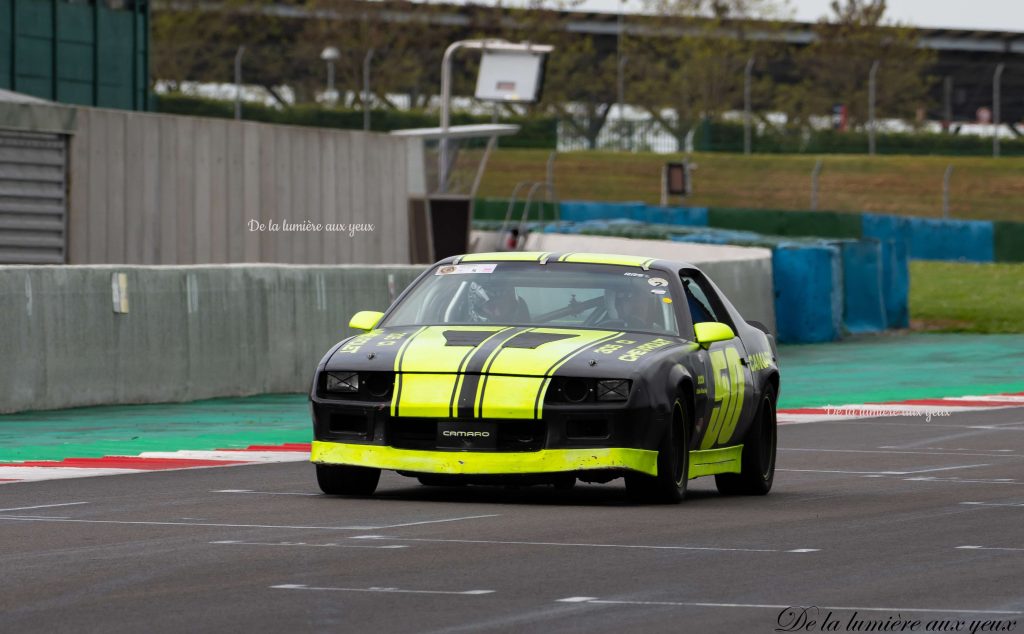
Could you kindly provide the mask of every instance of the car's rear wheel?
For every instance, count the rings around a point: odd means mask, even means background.
[[[365,496],[372,495],[377,487],[381,473],[381,469],[351,466],[316,464],[316,472],[318,485],[325,494],[334,495]]]
[[[777,444],[776,395],[773,386],[769,385],[764,390],[756,418],[744,440],[740,474],[720,474],[715,476],[718,491],[725,495],[766,495],[771,489],[774,480]]]
[[[689,459],[689,414],[687,406],[678,400],[674,404],[672,421],[659,447],[657,466],[657,477],[640,474],[628,474],[625,479],[628,494],[634,501],[646,503],[676,504],[685,498],[688,481]]]

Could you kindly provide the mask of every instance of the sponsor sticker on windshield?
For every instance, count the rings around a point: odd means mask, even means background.
[[[483,263],[479,264],[470,264],[448,265],[439,267],[434,275],[472,274],[484,273],[485,274],[493,273],[497,265],[496,263]]]
[[[648,279],[648,284],[655,287],[661,287],[668,286],[668,282],[665,278],[655,277]]]

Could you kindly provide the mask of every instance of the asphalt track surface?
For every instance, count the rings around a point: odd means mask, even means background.
[[[310,464],[288,463],[9,484],[0,488],[0,632],[179,632],[183,631],[508,632],[748,632],[821,631],[829,614],[843,632],[868,622],[919,621],[916,632],[939,620],[966,632],[986,621],[1024,630],[1024,408],[931,418],[887,418],[781,426],[776,488],[765,498],[725,498],[715,492],[712,478],[691,481],[690,497],[680,506],[629,505],[622,485],[581,485],[569,493],[548,488],[434,488],[388,473],[374,499],[349,499],[319,495]],[[789,606],[817,606],[800,628]]]

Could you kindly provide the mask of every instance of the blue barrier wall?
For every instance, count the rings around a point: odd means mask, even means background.
[[[881,243],[874,239],[840,241],[835,243],[840,249],[842,262],[843,324],[846,330],[852,333],[878,332],[885,329],[887,322],[883,289],[883,264]]]
[[[907,244],[901,241],[883,240],[881,244],[882,270],[882,288],[886,317],[886,324],[888,328],[907,328],[909,324],[909,257]]]
[[[990,262],[994,260],[994,230],[992,221],[945,220],[872,214],[866,213],[862,215],[862,235],[866,237],[903,242],[907,245],[909,257],[915,259],[948,260],[964,260],[980,262]]]
[[[634,218],[653,224],[667,224],[689,226],[699,226],[704,227],[708,226],[708,209],[699,207],[662,208],[662,207],[647,206],[645,210],[645,218]]]
[[[836,246],[824,244],[812,245],[783,243],[773,250],[773,280],[776,297],[775,305],[779,342],[804,343],[833,341],[839,338],[842,317],[841,266],[840,250]]]
[[[618,202],[614,203],[582,201],[563,201],[560,205],[560,218],[565,221],[580,222],[588,220],[625,218],[643,221],[646,213],[646,205],[641,202]]]

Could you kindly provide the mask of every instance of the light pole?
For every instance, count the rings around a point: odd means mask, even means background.
[[[869,74],[869,92],[868,115],[869,154],[873,156],[876,151],[875,128],[876,79],[877,73],[880,64],[879,60],[875,60],[872,65]]]
[[[371,63],[374,52],[374,48],[369,48],[365,56],[363,62],[363,95],[362,99],[363,111],[363,130],[367,132],[370,128],[370,107],[369,102],[371,94],[370,91],[370,77]]]
[[[241,64],[245,49],[245,45],[240,45],[237,50],[234,60],[235,105],[234,116],[236,120],[241,120],[241,87],[242,75]]]
[[[1000,148],[999,127],[1001,120],[1001,79],[1005,66],[1003,63],[999,63],[996,68],[993,78],[993,157],[998,158],[1000,155]]]
[[[443,55],[441,73],[441,108],[440,117],[441,137],[439,141],[438,170],[438,190],[441,194],[447,191],[448,163],[448,138],[450,123],[450,111],[452,75],[451,65],[453,56],[456,51],[463,48],[479,50],[495,50],[543,55],[550,53],[555,47],[548,45],[537,45],[526,42],[522,43],[512,43],[499,40],[463,40],[454,42],[447,47]]]
[[[751,152],[752,139],[751,138],[752,111],[751,98],[751,86],[752,72],[755,61],[755,57],[750,57],[746,65],[744,75],[744,154],[748,156]]]
[[[322,60],[326,62],[327,68],[327,88],[325,97],[329,105],[333,107],[337,101],[337,95],[335,89],[335,70],[334,63],[339,59],[340,55],[339,50],[333,46],[328,46],[323,49],[320,56]]]

